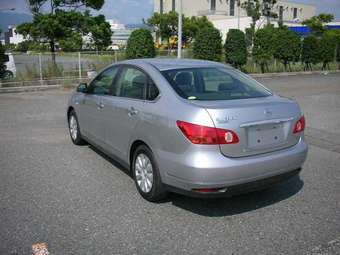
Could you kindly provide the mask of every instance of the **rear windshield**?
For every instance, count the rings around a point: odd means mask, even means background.
[[[271,92],[254,80],[244,75],[240,72],[232,69],[220,68],[194,68],[190,69],[178,69],[162,71],[162,73],[177,93],[182,97],[189,100],[200,100],[204,101],[213,100],[227,100],[240,99],[264,97],[272,95]]]

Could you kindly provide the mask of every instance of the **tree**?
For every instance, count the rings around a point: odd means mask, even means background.
[[[334,61],[335,60],[335,56],[337,44],[336,38],[331,35],[333,34],[325,33],[324,33],[321,38],[320,41],[320,54],[321,60],[323,64],[322,69],[323,70],[327,68],[329,69],[329,63]]]
[[[268,63],[272,58],[274,53],[275,47],[275,35],[276,29],[272,26],[267,26],[267,27],[257,30],[255,34],[253,50],[253,56],[257,64],[258,63],[259,64],[261,68],[261,72],[264,73],[267,69],[268,71]]]
[[[241,4],[241,7],[246,10],[247,16],[251,17],[252,19],[252,23],[250,29],[250,35],[249,37],[253,40],[255,33],[256,29],[256,25],[257,21],[261,18],[261,2],[258,0],[247,0]],[[253,45],[253,41],[252,40],[251,45]]]
[[[59,41],[59,45],[63,51],[70,52],[75,51],[79,51],[82,49],[83,41],[83,40],[80,33],[79,33],[73,32],[75,33],[70,34],[70,36]]]
[[[199,30],[195,38],[193,45],[193,51],[194,57],[198,59],[202,59],[214,61],[219,61],[221,60],[222,48],[222,39],[219,30],[213,27],[204,27],[200,29]]]
[[[194,16],[190,18],[186,17],[183,20],[183,38],[185,43],[191,43],[196,36],[200,28],[206,27],[210,27],[212,28],[214,27],[212,23],[208,20],[206,16],[198,17]]]
[[[241,4],[241,7],[246,10],[247,16],[251,17],[252,18],[252,22],[251,27],[255,32],[256,23],[261,17],[261,4],[259,0],[247,0]]]
[[[110,25],[105,19],[105,16],[101,15],[100,15],[93,17],[87,15],[88,23],[88,30],[90,33],[91,40],[97,51],[98,50],[102,50],[107,48],[112,43],[111,39],[112,33]]]
[[[131,34],[127,43],[126,53],[126,57],[129,59],[142,58],[152,58],[156,56],[155,48],[153,40],[153,38],[150,31],[146,29],[138,29],[134,31]]]
[[[304,38],[302,46],[302,52],[301,57],[302,61],[305,65],[304,70],[312,70],[312,66],[314,63],[314,65],[321,62],[320,40],[316,37],[316,36],[312,35],[305,38]]]
[[[321,14],[317,16],[313,16],[313,17],[302,22],[302,24],[308,26],[311,30],[313,34],[317,36],[321,36],[326,30],[325,24],[330,22],[334,20],[334,15],[330,14],[321,13]]]
[[[245,35],[243,32],[237,29],[232,29],[228,32],[226,41],[224,46],[225,52],[226,62],[237,68],[240,68],[247,63],[247,49]]]
[[[283,63],[286,71],[288,66],[290,71],[291,71],[291,69],[290,62],[299,60],[301,51],[301,40],[299,36],[294,32],[285,27],[284,27],[277,29],[275,34],[276,36],[275,42],[274,57]]]
[[[253,38],[256,30],[256,24],[259,19],[260,21],[260,19],[262,15],[267,18],[267,25],[270,25],[270,18],[277,18],[277,14],[276,13],[272,11],[274,7],[274,6],[277,2],[277,0],[246,0],[241,4],[241,8],[242,8],[246,11],[247,15],[248,16],[252,18],[252,22],[251,27],[252,34],[251,38]]]
[[[84,21],[84,17],[81,13],[74,10],[75,9],[83,6],[99,10],[104,3],[104,0],[28,0],[29,7],[34,15],[32,22],[22,24],[17,28],[17,32],[24,35],[26,37],[28,36],[34,40],[44,43],[49,43],[50,47],[50,51],[52,54],[52,59],[55,63],[55,45],[59,40],[63,40],[71,35],[75,32],[79,32],[83,27]],[[47,5],[50,7],[47,11],[42,11],[48,9],[42,7]],[[71,9],[71,11],[65,11]]]
[[[246,28],[245,33],[246,42],[247,48],[252,47],[253,43],[253,39],[254,35],[252,28]]]
[[[272,10],[277,2],[277,0],[262,0],[262,6],[263,4],[262,11],[263,16],[267,18],[267,25],[270,25],[270,18],[277,18],[277,14],[274,12]]]
[[[167,42],[170,49],[170,38],[175,35],[177,35],[178,27],[178,15],[176,12],[172,11],[171,12],[163,14],[158,13],[154,13],[153,16],[148,19],[146,23],[149,26],[153,27],[156,33],[156,39],[160,39],[158,38],[165,39]]]

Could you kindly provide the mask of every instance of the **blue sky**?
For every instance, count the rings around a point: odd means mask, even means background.
[[[107,0],[100,13],[104,14],[108,18],[113,18],[118,20],[124,23],[141,23],[142,18],[146,18],[150,16],[153,10],[153,0]],[[318,9],[318,13],[322,12],[333,13],[336,17],[337,20],[340,20],[340,0],[293,0],[290,2],[295,2],[311,4],[316,5]],[[16,8],[18,12],[28,12],[26,0],[0,0],[0,9],[14,7]]]

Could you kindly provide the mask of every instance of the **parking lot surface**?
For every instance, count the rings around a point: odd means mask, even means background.
[[[74,147],[69,138],[65,119],[66,103],[71,91],[56,91],[0,95],[0,254],[31,254],[32,244],[46,242],[52,255],[81,254],[340,254],[340,74],[306,75],[258,79],[278,94],[296,98],[301,105],[307,120],[306,138],[310,145],[309,155],[300,178],[294,178],[271,189],[231,198],[207,200],[190,198],[173,194],[162,203],[154,204],[143,200],[136,191],[133,181],[126,170],[91,146]]]

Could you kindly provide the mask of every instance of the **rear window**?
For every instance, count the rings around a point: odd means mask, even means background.
[[[161,72],[177,93],[182,97],[189,100],[200,100],[204,101],[213,100],[225,100],[242,99],[264,97],[272,95],[270,91],[252,79],[235,70],[223,68],[194,68],[190,69],[178,69],[163,71]]]

